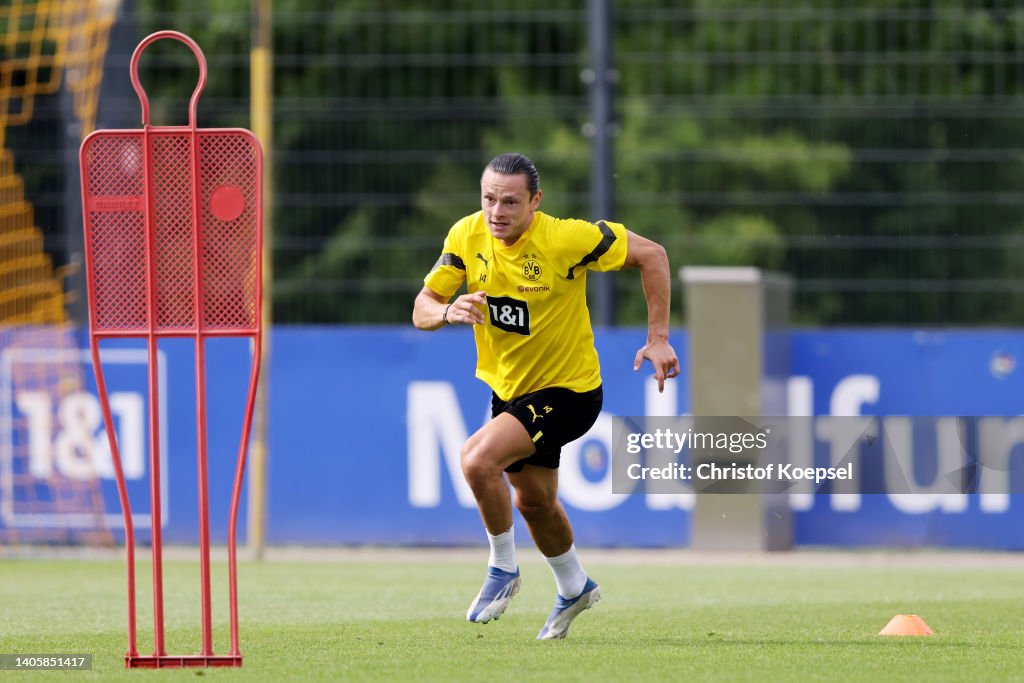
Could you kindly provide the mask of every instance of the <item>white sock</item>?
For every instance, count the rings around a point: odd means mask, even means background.
[[[573,544],[568,551],[556,557],[546,558],[555,578],[559,595],[567,599],[571,599],[580,595],[586,583],[587,577],[577,557],[575,547]]]
[[[507,531],[497,535],[492,535],[487,531],[488,539],[490,543],[490,553],[488,565],[509,572],[515,572],[517,569],[514,535],[514,527],[510,527]]]

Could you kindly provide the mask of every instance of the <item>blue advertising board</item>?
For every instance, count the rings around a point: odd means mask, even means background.
[[[481,522],[457,463],[462,442],[488,418],[490,391],[473,376],[475,353],[468,329],[446,329],[430,335],[407,327],[287,327],[275,329],[271,340],[269,450],[268,540],[272,543],[449,545],[482,543]],[[793,332],[789,408],[790,415],[992,416],[1012,462],[1024,451],[1024,425],[1017,421],[1024,380],[1016,360],[1024,355],[1024,331],[809,330]],[[688,545],[693,494],[611,493],[612,415],[679,415],[688,411],[688,384],[685,374],[659,394],[647,369],[634,373],[632,359],[645,338],[642,329],[597,330],[605,389],[604,413],[587,436],[563,449],[560,488],[580,545],[663,547]],[[68,476],[82,459],[93,461],[109,523],[120,525],[120,510],[109,467],[87,352],[73,350],[84,385],[67,406],[43,406],[44,394],[32,390],[18,371],[34,357],[57,350],[7,348],[0,355],[0,478],[0,524],[8,526],[54,523],[36,518],[21,486],[26,477]],[[900,494],[793,497],[796,542],[801,545],[906,546],[928,545],[1024,549],[1019,529],[1024,500],[1016,495],[957,495],[921,493],[908,498]],[[197,538],[196,451],[194,352],[189,340],[168,340],[160,344],[164,537],[169,543],[195,543]],[[248,342],[216,339],[208,348],[211,537],[224,542],[250,362]],[[148,401],[143,347],[138,342],[108,343],[104,362],[136,520],[145,529],[149,506]],[[686,355],[686,335],[680,331],[671,338],[682,358]],[[935,439],[915,445],[926,459]],[[57,415],[56,424],[44,423],[43,413]],[[245,535],[245,505],[239,527]]]

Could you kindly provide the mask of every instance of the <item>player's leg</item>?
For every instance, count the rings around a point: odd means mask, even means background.
[[[515,505],[525,520],[535,543],[542,554],[546,557],[555,557],[566,553],[573,544],[573,530],[564,509],[557,497],[558,469],[527,464],[518,472],[508,472],[507,476],[515,491]]]
[[[473,493],[486,528],[490,545],[488,574],[481,589],[467,611],[467,620],[482,623],[499,618],[519,589],[520,581],[515,552],[511,499],[503,471],[511,464],[532,454],[535,448],[530,436],[518,419],[506,413],[498,415],[468,439],[462,450],[461,459],[464,476]]]
[[[508,486],[503,476],[505,468],[517,461],[527,457],[534,452],[535,446],[528,433],[518,419],[507,413],[502,413],[491,420],[469,438],[462,448],[461,463],[464,476],[474,495],[482,518],[489,533],[498,535],[512,526],[512,507]]]
[[[577,556],[570,522],[557,496],[558,469],[527,464],[520,472],[508,472],[508,477],[516,492],[515,505],[526,521],[536,545],[545,557],[555,577],[558,593],[554,607],[537,639],[561,639],[566,637],[572,622],[580,613],[598,602],[601,596],[598,585],[587,576]]]

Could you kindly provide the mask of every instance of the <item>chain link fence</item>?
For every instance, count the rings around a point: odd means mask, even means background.
[[[1024,9],[1011,1],[900,0],[723,2],[613,1],[612,61],[615,66],[614,219],[666,245],[673,265],[754,265],[790,273],[796,282],[796,318],[807,324],[918,324],[1011,325],[1024,317],[1020,246],[1024,239]],[[589,213],[590,129],[587,6],[577,0],[523,0],[513,5],[491,0],[306,2],[280,0],[274,7],[275,147],[275,321],[287,323],[404,323],[450,224],[479,207],[478,178],[485,161],[503,151],[522,151],[538,163],[548,213],[594,219]],[[169,2],[134,0],[121,20],[135,28],[134,42],[155,29],[174,28],[193,35],[207,52],[211,79],[200,105],[200,125],[249,125],[249,12],[245,1]],[[143,62],[143,79],[151,93],[155,121],[182,122],[196,72],[186,51],[170,46]],[[642,324],[646,313],[637,275],[615,276],[620,323]],[[137,104],[130,92],[101,99],[100,117],[137,119]],[[114,55],[105,81],[127,78],[127,58]],[[38,187],[39,205],[63,196]]]

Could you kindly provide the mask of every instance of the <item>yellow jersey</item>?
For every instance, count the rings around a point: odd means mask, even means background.
[[[445,240],[441,256],[423,283],[440,297],[451,298],[466,280],[468,292],[486,291],[485,323],[473,326],[478,356],[476,376],[490,386],[500,399],[507,401],[544,388],[561,387],[582,393],[596,388],[601,384],[600,367],[586,301],[586,270],[608,271],[623,268],[627,252],[626,230],[621,224],[604,221],[595,224],[576,219],[557,219],[536,210],[529,228],[508,248],[489,233],[481,210],[454,223]]]

